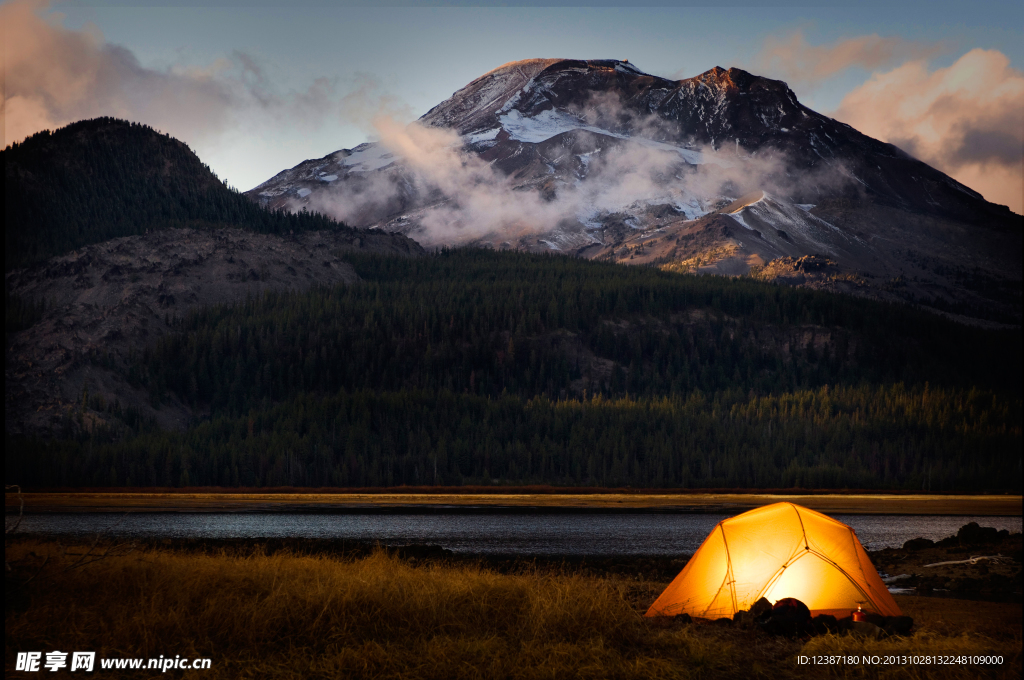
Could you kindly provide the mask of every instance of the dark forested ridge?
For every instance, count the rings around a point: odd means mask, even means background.
[[[344,229],[332,219],[309,213],[293,214],[264,210],[222,182],[185,144],[144,125],[110,118],[100,118],[73,123],[55,131],[43,131],[0,151],[0,165],[4,167],[5,270],[22,267],[85,245],[170,227],[205,228],[231,226],[264,233],[286,233],[293,231]]]
[[[204,417],[185,433],[162,432],[125,414],[125,426],[49,442],[8,439],[7,479],[30,485],[243,485],[369,486],[410,484],[525,483],[667,487],[837,487],[951,490],[1020,490],[1021,398],[1020,330],[992,331],[962,326],[912,308],[738,279],[686,276],[577,259],[458,249],[415,259],[347,253],[362,283],[300,293],[269,293],[240,304],[202,309],[172,322],[177,332],[139,353],[129,370],[130,381],[149,391],[154,402],[182,402]],[[82,394],[82,408],[120,413],[120,405],[99,403]]]
[[[558,485],[705,488],[859,488],[976,491],[1020,490],[1020,401],[1005,401],[978,390],[910,389],[896,385],[799,390],[780,395],[752,396],[737,391],[656,398],[527,399],[505,395],[495,399],[447,391],[340,391],[328,397],[305,393],[276,406],[236,418],[217,417],[182,434],[150,431],[116,444],[92,438],[45,444],[35,441],[8,441],[7,479],[52,486],[366,486],[548,483]]]
[[[143,358],[136,377],[161,397],[167,390],[196,406],[211,406],[216,413],[237,414],[305,391],[332,392],[341,388],[450,390],[494,397],[507,392],[526,398],[541,394],[553,399],[583,394],[654,396],[735,389],[767,394],[825,385],[898,382],[1019,391],[1020,357],[1015,344],[1021,333],[978,331],[902,305],[888,305],[808,290],[768,286],[744,279],[680,276],[649,269],[594,263],[567,257],[457,250],[417,259],[364,255],[347,256],[366,283],[298,294],[269,294],[241,305],[207,308],[179,321],[180,332],[162,341]]]

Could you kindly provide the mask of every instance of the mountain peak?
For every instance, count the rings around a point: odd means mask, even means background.
[[[959,221],[965,234],[980,222],[1006,252],[1015,252],[1008,219],[974,192],[894,148],[803,106],[786,83],[720,65],[688,79],[670,80],[642,72],[626,59],[531,59],[506,63],[468,84],[422,117],[420,123],[460,134],[459,157],[411,167],[384,141],[300,164],[249,193],[256,201],[273,208],[325,210],[353,224],[409,234],[431,245],[478,241],[496,246],[574,252],[583,256],[658,265],[673,261],[680,268],[738,275],[779,260],[766,270],[773,276],[809,282],[807,256],[821,257],[815,281],[828,286],[836,270],[885,282],[910,272],[905,243],[927,254],[929,265],[912,270],[922,283],[907,289],[906,300],[933,294],[928,286],[940,286],[946,299],[977,302],[943,278],[962,264],[934,230],[914,226]],[[996,250],[979,247],[972,263],[986,261],[996,280],[1019,281],[1019,262]],[[865,280],[843,290],[891,297],[893,292]],[[471,170],[454,178],[448,168],[464,163]],[[992,299],[989,311],[1001,313],[1002,303]],[[830,261],[840,269],[824,271]]]
[[[547,69],[556,70],[578,69],[583,68],[592,70],[609,69],[620,69],[640,75],[648,75],[626,59],[584,59],[562,58],[533,58],[508,62],[484,74],[477,81],[500,74],[516,71],[534,76]]]
[[[556,58],[532,58],[527,59],[511,61],[501,65],[487,72],[471,82],[477,82],[482,80],[511,72],[520,72],[532,76],[551,65],[565,60]]]
[[[648,142],[673,145],[681,149],[730,147],[733,153],[771,158],[780,156],[802,175],[813,173],[821,183],[792,180],[791,193],[807,204],[842,187],[843,194],[858,195],[866,192],[883,203],[974,222],[993,210],[977,194],[937,171],[911,159],[890,144],[882,143],[804,106],[785,82],[756,75],[739,68],[716,66],[692,78],[671,80],[647,74],[626,60],[544,58],[508,62],[469,83],[419,119],[421,124],[449,129],[463,136],[473,149],[504,172],[517,176],[528,167],[548,168],[547,162],[562,156],[553,148],[534,158],[535,144],[570,145],[581,135],[598,134],[609,144],[634,135],[654,134]],[[315,181],[310,191],[318,189],[324,182]],[[291,200],[283,193],[279,201]]]
[[[698,82],[708,85],[714,85],[738,92],[746,92],[753,88],[762,88],[776,91],[787,99],[795,101],[796,97],[785,82],[755,75],[740,68],[732,67],[726,69],[720,66],[716,66],[692,78],[680,80],[679,83]]]
[[[624,83],[638,78],[672,84],[668,81],[648,75],[627,60],[605,59],[589,60],[546,58],[521,60],[506,63],[477,78],[425,114],[419,121],[427,125],[454,129],[461,134],[493,128],[499,111],[543,97],[544,93],[558,91],[560,87],[578,90],[581,94],[621,87]],[[577,87],[584,82],[586,87]]]

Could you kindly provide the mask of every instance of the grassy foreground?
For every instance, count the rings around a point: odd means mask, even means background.
[[[17,651],[97,651],[97,658],[174,656],[211,658],[210,670],[170,671],[170,676],[211,678],[514,678],[897,677],[928,678],[1021,677],[1021,605],[904,598],[899,603],[919,623],[912,637],[875,641],[844,635],[792,640],[700,622],[688,625],[642,618],[641,614],[665,584],[622,578],[600,578],[566,571],[529,569],[505,575],[478,565],[407,562],[381,551],[359,559],[254,551],[248,554],[186,552],[147,548],[90,562],[86,547],[24,539],[8,543],[5,624],[5,675],[13,678]],[[1002,666],[814,666],[797,664],[798,655],[863,654],[1003,654]],[[154,671],[97,670],[101,677],[150,677]]]

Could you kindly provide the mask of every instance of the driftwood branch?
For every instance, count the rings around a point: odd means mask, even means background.
[[[108,546],[102,553],[93,554],[104,532],[97,532],[92,543],[85,553],[72,553],[65,549],[64,556],[78,556],[77,560],[63,569],[64,573],[72,570],[110,557],[127,555],[135,549],[131,544],[117,544],[112,546]],[[125,512],[115,525],[106,530],[111,531],[124,521],[129,513]],[[128,550],[121,552],[114,552],[119,548],[128,546]]]
[[[15,489],[19,500],[19,510],[17,518],[9,525],[5,514],[5,538],[16,533],[22,521],[24,514],[24,501],[23,494],[19,485],[5,485],[5,512],[6,514],[6,494]],[[5,573],[12,573],[12,567],[6,557],[7,551],[5,547]]]
[[[134,542],[112,544],[101,550],[97,550],[100,541],[106,533],[112,531],[124,520],[128,513],[124,514],[111,528],[96,533],[91,543],[85,552],[73,551],[58,541],[57,545],[60,555],[69,559],[78,558],[57,571],[52,571],[43,577],[45,578],[61,573],[65,573],[111,557],[119,557],[127,555],[135,551]],[[42,575],[46,566],[49,562],[51,555],[47,554],[37,568],[24,565],[35,572],[20,584],[26,585]],[[21,521],[5,528],[7,535],[14,533]],[[5,558],[5,568],[8,573],[13,571],[11,564]],[[18,488],[10,486],[6,489]]]
[[[5,485],[5,495],[15,489],[19,502],[19,510],[17,518],[14,520],[13,524],[8,524],[5,515],[5,536],[16,532],[20,525],[24,516],[24,500],[22,491],[19,485]]]
[[[925,568],[951,565],[968,564],[976,564],[982,560],[987,560],[995,563],[1004,562],[1007,558],[999,554],[1000,555],[988,556],[973,556],[970,558],[965,560],[951,561],[946,561],[924,565],[922,566]]]

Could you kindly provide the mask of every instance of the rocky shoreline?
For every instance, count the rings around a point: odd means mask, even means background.
[[[980,526],[973,522],[960,528],[957,535],[934,542],[928,539],[918,538],[907,541],[900,549],[886,549],[870,553],[872,561],[882,574],[888,586],[909,594],[940,596],[1010,602],[1020,602],[1022,590],[1022,534]]]

